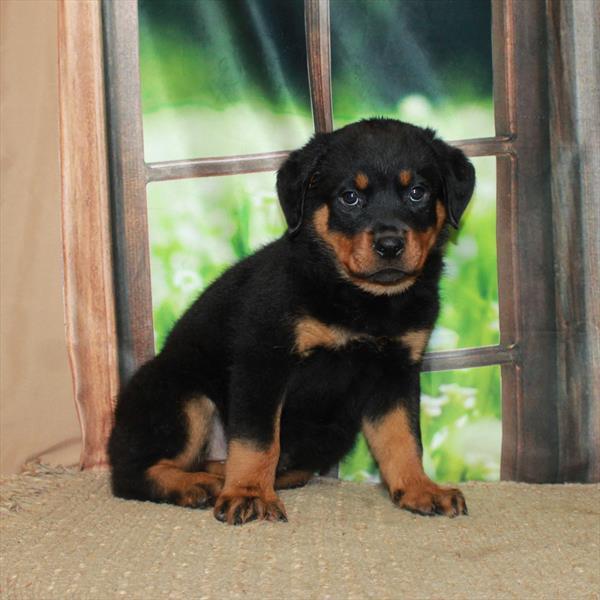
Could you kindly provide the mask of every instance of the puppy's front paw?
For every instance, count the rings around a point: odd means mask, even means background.
[[[287,522],[287,517],[284,505],[276,495],[269,499],[263,498],[257,495],[236,495],[222,494],[218,499],[215,505],[214,511],[214,515],[217,520],[232,525],[240,525],[255,520],[280,521]]]
[[[461,515],[468,515],[467,507],[464,496],[460,490],[455,488],[446,488],[438,486],[432,482],[424,482],[422,483],[416,483],[403,489],[398,489],[391,492],[392,501],[401,508],[418,514],[430,516],[439,515],[444,515],[452,518]]]

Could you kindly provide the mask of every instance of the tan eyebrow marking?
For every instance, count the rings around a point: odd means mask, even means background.
[[[409,170],[401,170],[399,176],[400,183],[404,186],[408,186],[412,179],[412,172]]]
[[[360,171],[356,174],[354,181],[357,189],[361,191],[365,190],[369,184],[369,180],[367,175],[364,172]]]

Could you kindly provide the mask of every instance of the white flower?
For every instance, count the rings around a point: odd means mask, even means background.
[[[173,279],[173,284],[183,292],[199,291],[203,286],[203,281],[199,274],[190,270],[182,269],[175,272]]]

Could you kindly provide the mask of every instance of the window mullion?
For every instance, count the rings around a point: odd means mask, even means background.
[[[154,347],[146,189],[146,171],[144,156],[139,69],[138,20],[137,0],[120,0],[116,2],[103,2],[103,11],[105,48],[108,132],[111,190],[114,264],[115,270],[117,323],[119,343],[119,371],[122,379],[127,379],[136,368],[154,355]]]
[[[305,0],[305,16],[307,59],[313,118],[316,132],[325,132],[332,131],[333,127],[332,93],[331,86],[330,20],[329,0]]]
[[[517,349],[513,346],[508,346],[499,345],[495,346],[487,346],[426,353],[424,357],[422,371],[425,372],[432,371],[455,370],[466,368],[473,368],[496,365],[512,365],[517,359]]]

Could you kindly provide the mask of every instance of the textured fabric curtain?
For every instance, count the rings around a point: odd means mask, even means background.
[[[57,6],[55,2],[7,0],[0,3],[1,64],[0,68],[2,107],[0,134],[2,153],[0,238],[2,242],[0,278],[0,326],[1,338],[0,361],[0,473],[18,472],[24,462],[35,459],[62,464],[75,464],[79,459],[81,437],[73,400],[72,385],[66,353],[62,293],[62,259],[61,255],[57,51]]]

